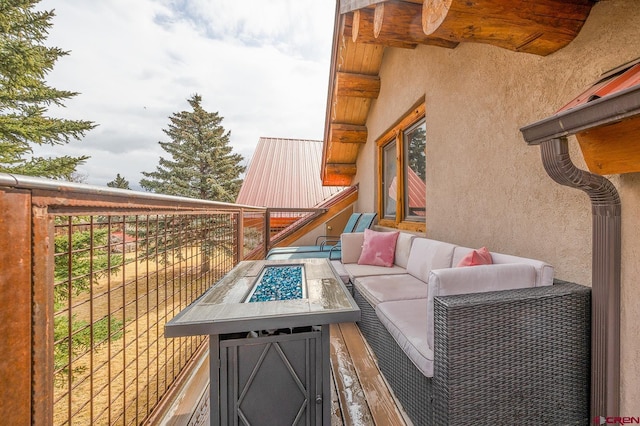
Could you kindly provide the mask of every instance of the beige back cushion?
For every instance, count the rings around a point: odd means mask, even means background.
[[[518,263],[532,265],[536,271],[536,277],[535,286],[545,286],[552,285],[554,277],[554,270],[553,266],[543,261],[534,259],[498,253],[492,252],[491,253],[493,264],[501,264]],[[459,246],[455,249],[451,267],[456,267],[462,258],[474,249]]]
[[[341,236],[341,260],[343,264],[357,263],[361,254],[364,240],[364,233],[342,233]]]
[[[395,255],[395,259],[394,263],[399,266],[406,269],[408,262],[411,248],[415,235],[410,234],[406,233],[400,232],[396,244]]]
[[[536,271],[533,265],[521,263],[514,263],[510,264],[499,264],[432,270],[428,281],[427,310],[427,343],[430,350],[434,351],[434,298],[438,296],[454,295],[534,287],[536,286]]]
[[[450,268],[453,256],[455,245],[430,239],[416,237],[413,241],[407,264],[407,272],[417,278],[428,283],[429,274],[432,269]]]

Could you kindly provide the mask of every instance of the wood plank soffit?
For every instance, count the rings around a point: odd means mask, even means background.
[[[352,143],[361,144],[366,143],[368,134],[366,126],[338,123],[332,123],[330,127],[330,132],[329,139],[331,143]]]
[[[614,124],[595,128],[576,134],[586,165],[591,172],[602,175],[632,173],[640,172],[640,144],[638,138],[640,131],[640,115],[630,119],[623,120]]]
[[[340,0],[340,4],[339,13],[343,14],[367,7],[373,6],[388,0]],[[410,3],[422,4],[424,0],[404,0],[405,2]]]
[[[377,3],[384,1],[385,0],[340,0],[340,4],[339,13],[343,14],[374,5]]]
[[[348,96],[374,99],[378,97],[380,89],[380,78],[376,75],[367,75],[354,73],[342,72],[338,71],[336,74],[336,96]]]

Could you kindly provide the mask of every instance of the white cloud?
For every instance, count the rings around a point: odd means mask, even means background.
[[[235,151],[249,158],[260,136],[322,139],[335,2],[312,0],[252,0],[240,2],[225,0],[107,0],[95,1],[73,0],[41,0],[38,9],[55,9],[56,16],[46,44],[70,51],[70,55],[60,59],[47,79],[54,88],[81,92],[78,96],[66,102],[64,109],[50,109],[52,115],[95,121],[99,126],[87,134],[83,141],[55,147],[37,149],[37,155],[88,155],[92,157],[80,171],[93,184],[104,185],[119,173],[137,187],[142,171],[154,171],[160,157],[166,155],[156,142],[167,139],[162,131],[168,124],[170,114],[189,109],[186,99],[196,92],[202,95],[204,108],[224,116],[223,126],[231,132],[231,142]]]

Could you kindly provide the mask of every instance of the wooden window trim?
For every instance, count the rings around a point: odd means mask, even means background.
[[[425,119],[426,114],[425,100],[423,96],[418,102],[391,127],[386,131],[376,140],[377,150],[377,176],[376,180],[377,194],[377,207],[379,220],[378,223],[381,226],[417,232],[426,232],[426,222],[406,221],[402,220],[405,216],[404,205],[405,191],[404,184],[399,184],[397,189],[395,221],[384,217],[384,192],[382,187],[383,175],[383,147],[393,140],[396,140],[396,173],[399,175],[397,181],[401,183],[400,174],[404,172],[405,162],[404,143],[403,139],[404,131],[419,121]]]

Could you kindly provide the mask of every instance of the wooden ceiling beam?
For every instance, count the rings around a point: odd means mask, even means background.
[[[353,14],[351,32],[353,42],[358,43],[378,44],[393,47],[412,49],[416,47],[418,43],[395,39],[376,38],[374,34],[374,18],[375,10],[370,8],[356,10]]]
[[[328,175],[338,175],[355,176],[357,169],[356,164],[352,163],[327,163],[325,169],[325,173]]]
[[[323,177],[322,182],[324,186],[348,186],[352,185],[353,181],[353,176],[349,175],[328,175]]]
[[[373,32],[376,40],[395,40],[412,43],[431,45],[448,48],[454,48],[459,44],[458,42],[426,35],[423,30],[422,21],[422,11],[423,7],[421,4],[409,3],[404,1],[390,0],[375,5],[373,21]]]
[[[431,36],[458,42],[477,42],[490,44],[511,50],[542,55],[553,53],[571,42],[578,34],[589,14],[594,2],[590,0],[552,0],[540,1],[518,0],[424,0],[422,11],[422,24],[424,33]]]
[[[353,27],[353,21],[354,13],[348,13],[344,15],[340,21],[341,28],[340,32],[343,38],[349,38],[353,39],[352,29]]]
[[[368,135],[367,126],[339,123],[333,123],[330,125],[329,140],[333,143],[357,143],[361,144],[366,143]]]
[[[344,72],[336,72],[336,92],[337,96],[349,96],[374,99],[378,97],[380,89],[380,80],[379,76]]]

